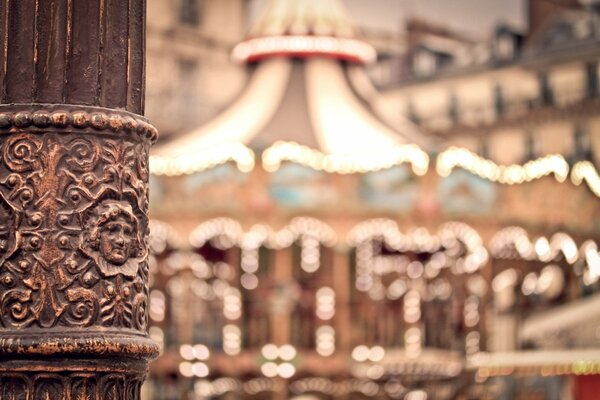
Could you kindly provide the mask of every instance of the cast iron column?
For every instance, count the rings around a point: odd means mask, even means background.
[[[0,0],[0,400],[75,399],[139,399],[148,361],[156,355],[157,349],[147,336],[148,265],[146,240],[148,228],[148,150],[158,133],[143,117],[145,0]]]

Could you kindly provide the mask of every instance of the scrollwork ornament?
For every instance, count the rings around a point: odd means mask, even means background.
[[[31,312],[30,303],[32,299],[31,290],[25,290],[13,289],[5,292],[2,296],[0,303],[0,311],[2,318],[1,320],[4,326],[20,328],[26,326],[32,322],[33,316]]]
[[[138,330],[145,331],[147,326],[148,319],[147,302],[147,296],[141,293],[136,295],[133,302],[134,312],[134,322],[135,326]]]
[[[66,295],[67,300],[69,303],[64,317],[67,323],[72,326],[82,326],[86,327],[91,325],[96,320],[99,310],[99,301],[97,296],[93,291],[81,288],[67,290]]]
[[[137,134],[150,128],[148,124],[132,123],[135,135],[122,135],[101,117],[94,126],[87,123],[80,126],[59,124],[63,120],[39,117],[26,126],[21,124],[18,131],[0,135],[0,328],[19,329],[30,326],[55,329],[62,327],[84,328],[91,327],[114,327],[145,331],[147,326],[147,234],[148,152],[151,138]],[[85,135],[77,134],[76,129],[86,130]]]
[[[136,166],[139,177],[142,181],[147,181],[149,178],[149,167],[148,158],[144,157],[136,157]],[[148,153],[147,145],[143,144],[136,145],[136,154],[143,154]]]
[[[12,135],[7,139],[3,149],[3,159],[6,166],[13,172],[20,172],[35,171],[41,169],[40,151],[42,147],[42,142],[31,135],[23,133],[23,134]]]
[[[67,143],[66,147],[67,151],[66,162],[69,167],[76,171],[81,171],[88,172],[94,169],[99,159],[100,152],[99,148],[92,143],[89,139],[81,138],[76,138]]]
[[[18,238],[15,227],[19,222],[19,220],[13,209],[9,206],[0,193],[0,272],[5,261],[17,250]]]

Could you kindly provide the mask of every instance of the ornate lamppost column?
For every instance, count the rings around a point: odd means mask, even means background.
[[[145,0],[0,0],[0,399],[120,399],[139,399],[149,360],[156,356],[157,348],[147,336],[148,263],[146,238],[148,231],[148,150],[158,133],[143,117]]]

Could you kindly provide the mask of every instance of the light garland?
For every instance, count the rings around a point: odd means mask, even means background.
[[[292,219],[288,225],[277,232],[264,225],[253,225],[250,230],[244,232],[239,222],[229,218],[217,218],[204,222],[194,229],[188,238],[193,247],[202,247],[207,241],[212,241],[221,248],[230,248],[234,246],[238,246],[245,250],[255,250],[262,246],[274,249],[287,248],[300,239],[303,250],[307,253],[312,253],[319,250],[318,245],[322,244],[329,247],[334,246],[337,242],[337,236],[332,228],[318,219],[307,217],[297,217]],[[313,273],[318,267],[311,264],[311,266],[305,265],[303,269]],[[242,266],[245,272],[255,272],[251,266],[247,267]],[[319,263],[318,258],[314,261]]]
[[[192,274],[200,279],[209,279],[214,277],[212,268],[206,260],[200,255],[194,252],[188,251],[181,250],[170,253],[168,256],[160,266],[160,272],[167,276],[171,276],[178,273],[188,270],[192,271]]]
[[[465,361],[462,355],[458,352],[425,347],[421,349],[422,333],[418,327],[414,327],[407,330],[409,344],[415,349],[419,351],[418,356],[412,351],[408,351],[404,348],[390,348],[386,349],[385,358],[375,363],[370,361],[362,354],[359,361],[356,359],[352,366],[352,373],[355,377],[372,379],[373,369],[374,367],[384,375],[390,376],[399,375],[407,377],[453,378],[459,375],[464,369],[464,365]],[[369,349],[365,346],[357,346],[361,353],[366,353]]]
[[[320,171],[343,174],[364,173],[376,171],[407,163],[411,164],[413,172],[419,176],[426,174],[429,167],[429,156],[415,144],[399,145],[390,149],[384,149],[376,154],[327,154],[316,149],[293,142],[278,141],[263,152],[262,159],[263,166],[267,172],[276,172],[284,161],[293,162]],[[464,148],[451,147],[437,155],[436,170],[441,177],[447,177],[455,168],[462,168],[480,177],[493,182],[512,185],[533,181],[552,174],[558,182],[563,183],[569,175],[569,165],[562,155],[552,154],[521,164],[499,165]],[[253,150],[241,143],[228,143],[206,149],[202,155],[167,157],[156,155],[150,156],[150,173],[159,176],[177,176],[198,173],[229,162],[234,162],[240,172],[247,173],[255,168],[255,155]],[[600,197],[600,175],[591,161],[580,161],[571,168],[571,180],[577,187],[585,181],[595,196]]]
[[[219,378],[213,381],[203,380],[199,380],[195,382],[194,386],[194,390],[196,394],[202,397],[207,397],[220,396],[228,392],[241,392],[243,389],[242,383],[238,380],[234,378]]]
[[[159,254],[163,252],[168,248],[176,249],[181,248],[183,242],[174,228],[168,224],[164,222],[152,219],[149,222],[149,232],[148,242],[151,254]]]
[[[495,376],[522,375],[526,376],[536,375],[547,376],[570,375],[596,375],[600,373],[600,355],[597,351],[589,349],[576,350],[572,349],[563,351],[559,350],[555,351],[550,350],[538,351],[520,351],[500,353],[480,353],[468,358],[468,369],[475,369],[479,377],[485,378]]]
[[[569,171],[569,166],[563,156],[557,154],[553,154],[529,161],[522,165],[514,164],[507,166],[499,165],[492,161],[484,158],[464,148],[451,147],[438,155],[436,166],[436,170],[440,176],[445,177],[449,175],[455,168],[460,167],[482,178],[495,182],[506,184],[519,184],[524,182],[528,182],[553,174],[555,178],[558,182],[564,182],[568,175]]]
[[[359,393],[371,397],[376,395],[380,390],[380,386],[376,383],[369,380],[355,379],[348,379],[341,381],[334,381],[327,378],[317,377],[307,377],[293,381],[290,385],[290,390],[296,394],[302,394],[308,392],[316,392],[334,396],[342,396],[354,393]],[[215,397],[220,396],[228,392],[239,393],[257,394],[263,392],[276,392],[282,390],[284,386],[283,382],[277,379],[265,378],[255,378],[248,381],[244,382],[235,378],[218,378],[213,381],[205,380],[206,379],[196,381],[194,388],[196,394],[203,397]]]
[[[290,390],[296,394],[300,394],[308,392],[317,392],[332,396],[344,396],[353,393],[360,393],[366,396],[371,397],[375,396],[381,390],[378,384],[369,380],[355,379],[349,379],[342,381],[336,382],[326,378],[318,377],[309,377],[294,381],[290,386]]]
[[[234,356],[239,354],[241,350],[242,335],[241,330],[237,325],[229,324],[224,326],[222,330],[223,340],[223,350],[227,355]]]
[[[287,161],[293,162],[316,170],[342,174],[363,173],[375,171],[388,168],[410,162],[414,173],[420,176],[425,174],[429,167],[429,156],[421,148],[414,144],[400,145],[374,153],[356,154],[326,154],[316,149],[293,142],[286,142],[278,141],[265,150],[262,156],[263,167],[269,172],[276,172],[280,167],[282,162]]]
[[[375,61],[377,55],[375,50],[371,45],[359,40],[348,38],[316,36],[300,35],[295,35],[291,36],[273,36],[253,38],[240,43],[233,48],[232,55],[233,60],[239,62],[253,61],[262,58],[270,56],[290,55],[297,56],[306,56],[321,55],[337,57],[355,62],[368,63]]]
[[[394,398],[404,395],[403,399],[414,400],[422,400],[427,398],[425,391],[418,389],[411,389],[404,387],[399,381],[391,381],[381,385],[369,379],[348,379],[337,381],[322,377],[306,377],[293,381],[289,386],[290,391],[296,395],[301,395],[307,393],[318,393],[328,396],[336,397],[352,395],[354,393],[361,394],[367,397],[374,397],[381,393],[385,393]],[[235,378],[226,377],[216,379],[212,381],[205,379],[197,380],[194,385],[194,392],[201,397],[218,397],[228,393],[245,393],[253,395],[263,392],[279,392],[285,388],[283,381],[271,378],[255,378],[245,382]],[[438,388],[442,385],[438,383]]]
[[[597,170],[593,164],[589,161],[580,161],[573,166],[571,176],[571,180],[574,184],[579,186],[584,180],[592,192],[598,197],[600,197],[600,176]]]
[[[536,260],[544,262],[549,262],[555,260],[561,253],[569,264],[574,264],[580,257],[580,253],[575,242],[572,237],[563,232],[557,232],[548,240],[545,236],[538,237],[535,241],[531,241],[526,231],[522,227],[513,226],[502,229],[493,236],[490,242],[490,249],[493,256],[499,259],[514,259],[519,258],[527,260]]]
[[[243,383],[243,391],[249,394],[254,395],[263,392],[277,392],[281,391],[284,387],[284,383],[280,380],[268,378],[256,378]]]
[[[396,222],[389,219],[373,219],[358,224],[349,232],[345,241],[348,246],[357,248],[358,263],[357,278],[364,274],[368,275],[372,273],[373,263],[377,260],[379,269],[385,270],[384,260],[378,260],[371,247],[365,245],[377,237],[381,238],[389,248],[402,252],[411,251],[434,253],[461,243],[466,247],[466,254],[462,263],[464,272],[473,273],[488,261],[488,247],[493,257],[499,259],[512,259],[517,258],[550,262],[562,255],[571,266],[586,254],[585,249],[578,249],[574,239],[564,232],[558,232],[548,238],[541,236],[532,241],[523,228],[516,226],[504,228],[495,234],[486,249],[477,231],[465,223],[454,222],[444,223],[433,236],[424,228],[416,229],[406,234],[400,231]],[[191,234],[189,240],[193,247],[201,247],[209,241],[222,248],[240,247],[243,251],[241,265],[243,271],[250,274],[256,273],[258,262],[258,248],[265,246],[272,249],[282,249],[290,246],[298,240],[302,251],[309,258],[302,263],[303,271],[314,272],[319,269],[319,245],[330,247],[337,245],[338,240],[334,230],[327,224],[317,219],[308,217],[295,217],[287,226],[276,232],[264,225],[253,225],[249,231],[243,231],[239,222],[229,218],[216,218],[200,224]],[[156,229],[157,241],[164,240],[164,229]]]
[[[254,168],[255,162],[255,156],[253,151],[249,148],[241,143],[226,143],[216,146],[208,147],[200,154],[188,155],[184,155],[176,157],[165,157],[157,155],[152,155],[149,160],[150,166],[150,172],[155,175],[162,175],[171,176],[191,174],[203,171],[231,161],[235,162],[238,169],[242,172],[249,172]]]
[[[585,257],[586,266],[585,270],[583,274],[583,278],[584,284],[589,285],[596,283],[600,277],[600,253],[598,252],[598,248],[595,242],[588,240],[582,244],[580,251],[583,257]]]
[[[315,349],[318,354],[323,357],[327,357],[332,355],[335,351],[335,330],[332,326],[326,325],[322,325],[316,329],[315,334],[315,340],[316,344]]]
[[[166,306],[166,298],[163,292],[157,289],[150,290],[149,303],[149,316],[152,321],[158,322],[162,322],[165,318]]]
[[[424,272],[434,270],[438,273],[443,267],[454,266],[453,273],[458,274],[471,274],[483,267],[488,262],[489,256],[487,250],[484,246],[481,238],[473,228],[463,223],[451,222],[442,225],[436,234],[432,235],[424,228],[415,229],[407,234],[402,233],[394,221],[387,219],[373,219],[362,223],[353,228],[348,235],[347,243],[351,247],[356,247],[356,288],[360,291],[367,292],[374,300],[383,299],[384,295],[391,299],[399,299],[406,290],[404,281],[395,281],[386,288],[382,283],[382,275],[392,270],[397,270],[399,265],[403,264],[408,278],[416,279],[422,276]],[[411,251],[432,254],[431,259],[424,265],[420,262],[411,262],[403,256],[382,256],[377,254],[373,244],[376,239],[382,240],[386,247],[399,252]],[[417,321],[421,316],[414,312],[408,316],[411,323]],[[465,248],[465,254],[459,256],[457,252],[461,243]]]
[[[463,242],[469,252],[475,252],[484,245],[482,240],[476,230],[466,224],[458,222],[449,222],[441,225],[436,234],[432,235],[424,228],[415,229],[407,234],[402,233],[399,229],[397,223],[389,219],[382,218],[380,219],[374,219],[363,222],[354,227],[348,235],[347,242],[349,246],[356,246],[364,242],[371,240],[376,237],[381,237],[391,248],[400,251],[434,252],[439,250],[442,246],[449,245],[452,240],[456,239]]]
[[[240,223],[230,218],[216,218],[211,220],[204,222],[196,227],[189,236],[189,240],[192,246],[198,248],[204,246],[205,243],[216,238],[226,238],[227,247],[232,247],[238,243],[243,233]]]
[[[322,320],[325,321],[331,320],[335,314],[335,292],[332,288],[328,287],[322,287],[315,293],[316,299],[316,308],[315,312],[317,317]]]

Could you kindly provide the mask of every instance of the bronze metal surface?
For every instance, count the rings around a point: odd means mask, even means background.
[[[0,0],[0,399],[139,399],[148,361],[157,356],[157,346],[147,337],[148,277],[148,152],[157,132],[143,117],[145,0],[85,0]]]

